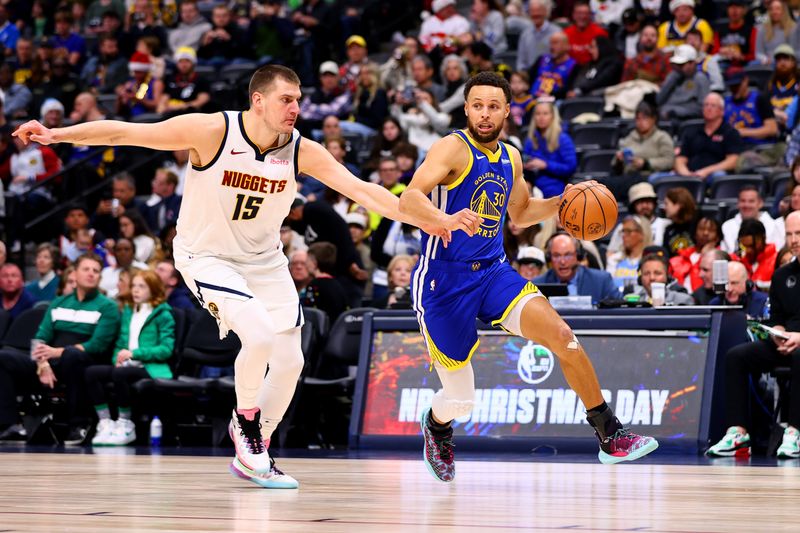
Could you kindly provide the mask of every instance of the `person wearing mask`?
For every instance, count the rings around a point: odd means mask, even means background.
[[[653,283],[661,283],[665,285],[664,300],[660,305],[689,306],[695,304],[694,300],[679,283],[668,275],[669,266],[665,257],[658,254],[648,254],[643,257],[640,264],[639,275],[637,279],[639,285],[633,288],[632,293],[638,297],[640,301],[648,301],[654,304],[652,287]]]
[[[563,193],[567,181],[575,171],[577,166],[577,158],[574,145],[570,137],[562,128],[561,120],[557,109],[552,102],[539,102],[534,109],[534,114],[525,143],[523,153],[523,168],[533,175],[532,180],[533,184],[541,190],[546,199]]]
[[[610,273],[588,268],[579,263],[584,259],[584,252],[578,240],[564,232],[557,232],[546,243],[546,257],[549,263],[549,269],[547,273],[534,278],[532,283],[557,283],[566,284],[569,294],[575,296],[591,296],[593,305],[605,299],[615,298],[619,296],[619,292]]]
[[[728,281],[724,294],[715,296],[708,305],[733,305],[742,306],[749,319],[760,320],[765,318],[769,315],[768,302],[768,294],[756,289],[754,284],[748,277],[747,268],[740,262],[728,261]]]

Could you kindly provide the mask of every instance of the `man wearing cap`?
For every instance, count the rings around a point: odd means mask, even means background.
[[[625,82],[636,79],[641,79],[661,85],[670,71],[669,57],[657,48],[658,32],[657,28],[651,24],[646,24],[641,29],[637,48],[638,52],[635,56],[626,60],[621,81]]]
[[[352,94],[346,90],[340,82],[339,73],[339,66],[333,61],[328,60],[322,63],[319,68],[319,88],[300,102],[300,118],[299,129],[310,133],[310,129],[319,129],[325,117],[332,115],[340,119],[347,119],[352,107]]]
[[[523,278],[529,281],[533,281],[536,277],[540,276],[545,268],[546,260],[544,252],[540,249],[534,246],[521,246],[518,251],[515,263],[515,268]]]
[[[729,21],[727,25],[720,26],[714,36],[713,54],[718,54],[728,62],[729,66],[744,66],[755,59],[756,30],[753,24],[746,19],[749,2],[748,0],[728,0],[727,13]]]
[[[570,55],[580,65],[584,65],[590,62],[592,58],[589,48],[593,40],[597,37],[608,37],[608,33],[599,25],[592,21],[592,12],[587,0],[578,0],[574,6],[572,16],[573,24],[567,27],[564,31],[570,43]]]
[[[344,218],[348,226],[353,243],[360,258],[364,270],[368,273],[368,277],[364,292],[366,296],[372,296],[372,276],[375,269],[375,264],[371,257],[371,249],[369,245],[366,241],[369,235],[368,228],[368,220],[366,215],[359,211],[354,211],[346,214]]]
[[[362,66],[368,63],[368,52],[366,40],[361,35],[351,35],[345,42],[348,61],[341,65],[339,71],[341,82],[351,94],[355,93],[357,86],[359,74]]]
[[[180,49],[184,47],[188,47],[195,51],[199,49],[203,36],[212,29],[211,24],[200,14],[196,0],[183,0],[180,4],[180,22],[177,27],[168,31],[168,40],[169,46],[175,55],[174,60],[179,61],[177,54]]]
[[[713,42],[713,30],[706,20],[697,18],[694,13],[695,4],[694,0],[671,0],[669,4],[670,11],[673,15],[673,20],[668,22],[663,22],[659,28],[659,37],[657,47],[667,52],[673,50],[682,44],[686,44],[686,36],[689,30],[698,29],[701,33],[703,37],[704,50],[709,50]]]
[[[550,38],[553,34],[561,32],[559,27],[549,21],[551,6],[550,0],[530,0],[528,4],[528,12],[532,23],[520,34],[517,50],[517,61],[516,66],[517,70],[527,71],[532,67],[539,57],[550,52]]]
[[[433,15],[425,19],[420,28],[419,39],[427,53],[438,46],[446,53],[456,51],[455,43],[457,36],[470,32],[470,22],[456,11],[456,0],[434,0],[431,7]]]
[[[725,87],[720,64],[720,57],[706,52],[706,47],[703,41],[703,35],[697,28],[687,31],[686,39],[686,43],[694,48],[697,52],[697,70],[706,75],[710,83],[710,90],[721,93],[725,92]]]
[[[756,89],[749,87],[749,78],[741,67],[730,67],[726,74],[726,84],[731,94],[725,98],[725,111],[724,120],[738,131],[742,139],[745,150],[740,156],[737,170],[759,166],[773,166],[779,161],[785,150],[785,143],[778,143],[779,130],[769,98]],[[774,144],[767,150],[752,151],[753,147],[764,144]]]
[[[111,94],[119,84],[123,83],[127,77],[127,61],[120,55],[117,37],[109,35],[104,35],[99,39],[98,46],[99,54],[89,58],[81,72],[81,80],[85,87],[92,88],[103,94]]]
[[[622,14],[622,28],[615,34],[615,44],[618,50],[622,52],[626,60],[635,58],[639,51],[639,44],[644,22],[644,14],[639,10],[634,7],[628,7]],[[657,28],[654,26],[656,33],[656,39],[654,40],[653,47],[657,39]],[[594,10],[594,3],[592,5]]]
[[[653,187],[650,183],[644,182],[632,185],[628,191],[628,211],[633,214],[637,215],[646,219],[650,222],[651,228],[653,245],[662,246],[663,242],[664,231],[671,222],[669,219],[658,217],[656,212],[657,202],[657,196]],[[606,252],[608,256],[622,249],[622,224],[618,224],[615,228],[611,236],[609,244]]]
[[[781,44],[774,50],[774,70],[768,88],[771,104],[778,122],[789,130],[793,129],[793,121],[789,121],[787,111],[790,105],[797,95],[798,88],[796,75],[797,69],[796,51],[789,44]]]
[[[195,67],[197,59],[194,48],[184,46],[176,50],[174,57],[177,62],[177,69],[172,78],[166,81],[164,90],[157,108],[158,113],[169,113],[173,115],[200,111],[210,100],[210,83],[195,71]]]
[[[590,296],[593,304],[608,298],[615,298],[620,296],[610,273],[601,270],[588,268],[580,263],[582,252],[581,246],[577,239],[566,233],[560,232],[549,239],[546,246],[546,256],[550,269],[547,273],[533,279],[533,284],[546,283],[556,283],[567,284],[569,295]]]
[[[118,105],[118,113],[124,116],[134,117],[146,113],[155,111],[161,98],[164,87],[163,81],[153,79],[150,56],[142,52],[136,52],[131,56],[128,66],[130,77],[125,83],[117,87]]]
[[[678,119],[682,120],[702,117],[702,103],[710,89],[710,83],[708,77],[697,71],[697,51],[691,46],[687,44],[681,44],[676,49],[674,54],[670,60],[674,69],[669,73],[656,97],[662,119]]]

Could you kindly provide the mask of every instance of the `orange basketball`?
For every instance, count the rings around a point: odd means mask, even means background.
[[[583,240],[595,240],[601,238],[611,232],[617,222],[618,208],[616,199],[606,186],[596,183],[592,184],[580,183],[570,188],[563,196],[559,208],[559,221],[566,231],[578,239]]]

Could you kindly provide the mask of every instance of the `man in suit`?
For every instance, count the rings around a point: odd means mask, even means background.
[[[608,272],[587,268],[579,263],[584,253],[579,242],[575,238],[564,232],[559,232],[549,239],[546,246],[546,256],[550,265],[550,269],[546,274],[534,278],[533,283],[558,283],[567,284],[569,295],[591,296],[593,304],[608,298],[619,298],[620,294],[615,285],[611,276]]]
[[[757,320],[763,319],[767,313],[767,305],[768,297],[767,293],[756,290],[753,282],[748,277],[748,273],[744,263],[731,261],[728,264],[728,276],[729,280],[724,295],[715,296],[708,305],[742,305],[748,316]]]

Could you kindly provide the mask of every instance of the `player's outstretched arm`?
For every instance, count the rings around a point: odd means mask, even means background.
[[[517,149],[507,144],[513,162],[514,172],[514,179],[507,209],[509,215],[514,224],[521,227],[528,227],[555,216],[558,211],[560,197],[554,197],[546,199],[537,199],[531,197],[525,184],[523,176],[523,169],[521,157]]]
[[[427,154],[424,161],[416,171],[409,185],[402,193],[400,199],[400,211],[427,224],[443,225],[450,231],[462,230],[472,237],[479,228],[482,220],[478,214],[468,209],[464,209],[456,213],[447,214],[434,206],[428,197],[433,188],[445,182],[451,174],[462,171],[466,167],[468,155],[462,142],[453,136],[446,136],[435,143]]]
[[[37,121],[30,121],[23,124],[12,134],[21,138],[26,144],[31,141],[46,145],[64,142],[89,146],[117,146],[121,145],[136,146],[160,150],[194,149],[199,153],[210,152],[212,157],[218,147],[224,132],[224,119],[221,114],[188,114],[172,118],[162,122],[145,124],[108,120],[94,121],[61,128],[47,128]]]

